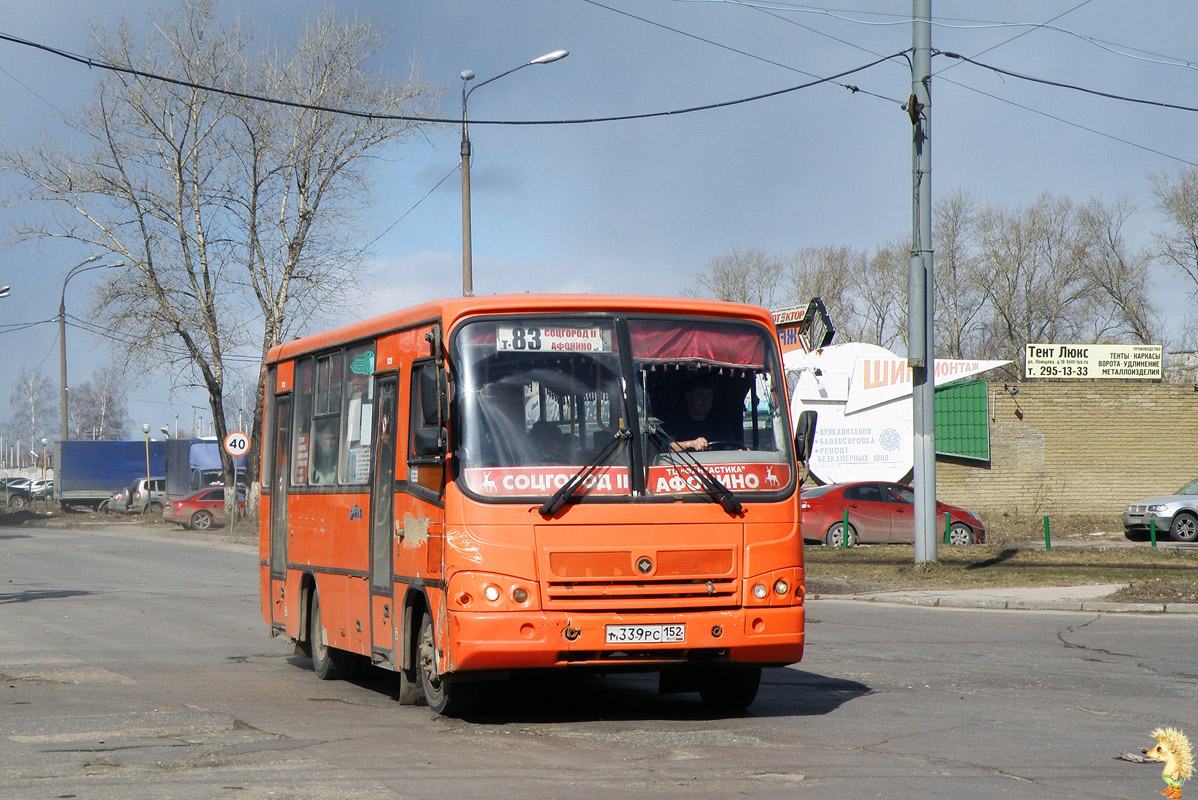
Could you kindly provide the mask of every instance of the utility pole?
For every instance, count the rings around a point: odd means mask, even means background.
[[[935,486],[934,395],[934,281],[932,235],[930,112],[931,0],[913,0],[913,40],[912,87],[907,109],[912,122],[913,138],[913,236],[908,281],[909,330],[908,335],[908,362],[912,370],[914,493],[914,559],[916,564],[937,561]]]

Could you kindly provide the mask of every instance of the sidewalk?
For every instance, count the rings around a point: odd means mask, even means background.
[[[1198,614],[1198,604],[1174,603],[1136,603],[1114,602],[1104,599],[1124,587],[1121,583],[1062,587],[1026,587],[971,589],[892,590],[854,594],[809,594],[806,600],[896,603],[935,607],[1026,610],[1076,611],[1114,613],[1175,613]]]

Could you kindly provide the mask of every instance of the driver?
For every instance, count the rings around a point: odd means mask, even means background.
[[[687,450],[696,451],[708,450],[713,442],[740,442],[742,435],[725,415],[712,414],[715,396],[714,383],[708,379],[692,383],[684,395],[684,410],[667,429],[676,441],[670,442],[670,450],[675,451]]]

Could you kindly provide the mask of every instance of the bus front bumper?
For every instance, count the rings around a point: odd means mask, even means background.
[[[626,614],[587,612],[571,613],[530,612],[501,614],[453,612],[449,613],[449,649],[445,672],[576,667],[603,669],[650,669],[692,663],[759,665],[786,665],[802,659],[804,636],[804,609],[801,605],[698,612],[683,614],[661,613]],[[651,632],[682,624],[682,642],[608,642],[608,626],[636,626]]]

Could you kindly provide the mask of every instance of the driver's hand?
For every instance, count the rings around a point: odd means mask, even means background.
[[[698,451],[704,451],[708,449],[709,445],[709,441],[704,437],[700,436],[691,441],[691,449]]]

